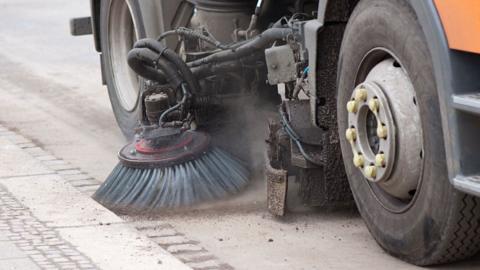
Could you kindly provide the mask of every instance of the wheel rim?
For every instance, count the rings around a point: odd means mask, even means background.
[[[414,87],[408,74],[395,56],[387,50],[382,48],[378,48],[368,53],[362,62],[356,77],[356,87],[353,91],[351,98],[346,105],[348,113],[348,126],[345,137],[350,145],[353,153],[353,164],[361,173],[380,203],[389,210],[395,212],[404,211],[413,204],[421,184],[423,168],[423,134],[419,109]]]
[[[133,111],[136,107],[138,101],[139,91],[139,81],[137,75],[132,71],[128,65],[127,58],[128,52],[132,49],[134,42],[139,38],[135,28],[130,9],[126,1],[121,0],[119,1],[112,1],[110,8],[110,11],[108,23],[108,43],[110,55],[110,63],[113,74],[113,80],[115,84],[114,88],[120,104],[125,111]]]

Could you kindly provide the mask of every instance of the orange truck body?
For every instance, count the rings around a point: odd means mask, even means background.
[[[436,6],[442,22],[448,41],[449,47],[452,49],[475,53],[480,53],[480,0],[434,0]]]

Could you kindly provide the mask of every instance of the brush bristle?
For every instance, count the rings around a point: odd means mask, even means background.
[[[165,208],[174,208],[225,197],[239,192],[249,182],[249,172],[244,164],[218,148],[213,148],[198,159],[170,167],[162,168],[143,169],[126,167],[120,162],[110,175],[93,196],[93,198],[110,209],[119,210],[148,211]]]

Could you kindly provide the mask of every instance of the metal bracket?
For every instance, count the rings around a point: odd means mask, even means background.
[[[310,94],[310,108],[311,120],[313,125],[318,126],[316,121],[317,107],[317,84],[316,80],[317,74],[316,75],[317,68],[317,64],[318,32],[323,26],[323,22],[316,20],[309,20],[305,25],[305,30],[304,28],[305,36],[305,44],[308,52],[309,64],[309,68],[308,79],[309,85],[308,90]]]
[[[80,18],[74,18],[70,20],[70,29],[71,35],[76,36],[89,35],[93,34],[92,22],[92,18],[90,17],[82,17]]]
[[[325,165],[325,162],[322,158],[323,144],[325,132],[312,124],[310,112],[309,101],[307,100],[296,100],[294,101],[284,101],[283,105],[285,108],[288,115],[291,127],[297,134],[303,146],[303,149],[308,156],[314,160],[315,164],[309,161],[301,154],[300,150],[296,144],[292,142],[291,151],[291,165],[302,168],[318,168],[319,165]]]

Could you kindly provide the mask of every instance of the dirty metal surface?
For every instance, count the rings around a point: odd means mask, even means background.
[[[290,121],[290,125],[300,138],[303,143],[316,146],[320,146],[322,143],[322,138],[323,130],[313,125],[313,124],[310,118],[310,105],[309,100],[293,100],[291,101],[286,101],[284,102],[286,109],[286,111]]]
[[[318,164],[323,164],[325,163],[322,159],[321,153],[318,151],[321,151],[321,147],[317,146],[303,145],[303,149],[308,156],[316,160],[316,164],[311,162],[305,158],[296,144],[292,144],[290,150],[291,150],[290,154],[291,158],[290,161],[292,165],[293,166],[301,168],[317,168],[321,165]]]
[[[273,119],[268,119],[268,137],[266,140],[267,144],[266,151],[268,160],[270,165],[274,168],[279,169],[283,169],[287,170],[290,165],[290,138],[282,128],[279,122]]]
[[[269,84],[274,85],[294,81],[297,77],[297,73],[294,55],[292,50],[289,45],[284,45],[275,47],[265,50],[265,54],[268,71],[268,78]]]
[[[299,136],[303,149],[307,155],[315,161],[315,163],[310,162],[304,157],[295,143],[292,143],[291,152],[291,162],[293,166],[304,168],[315,168],[326,163],[322,152],[323,148],[322,143],[325,139],[323,137],[325,133],[321,128],[314,126],[310,118],[310,105],[308,100],[299,100],[295,101],[285,101],[284,105],[290,121],[290,125],[295,132]]]

